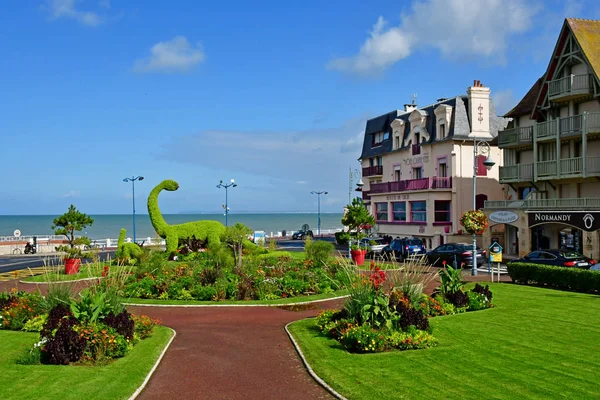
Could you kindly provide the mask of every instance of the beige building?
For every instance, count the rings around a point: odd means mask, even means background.
[[[484,245],[494,237],[498,238],[508,254],[523,256],[531,251],[544,248],[569,248],[598,260],[600,256],[600,114],[600,21],[573,19],[566,19],[545,73],[533,86],[521,101],[505,116],[513,119],[507,128],[499,133],[498,142],[505,160],[499,171],[500,182],[506,186],[504,201],[486,201],[484,211],[489,216],[491,228],[484,235]]]
[[[412,236],[422,238],[429,249],[446,242],[470,242],[472,237],[463,235],[459,219],[464,212],[473,208],[473,176],[477,162],[477,208],[482,208],[486,200],[503,199],[503,188],[499,181],[499,167],[502,163],[501,152],[494,143],[499,130],[504,128],[508,120],[497,117],[490,96],[490,89],[475,81],[465,95],[439,100],[434,104],[421,108],[414,104],[406,104],[403,111],[396,110],[367,121],[362,153],[360,157],[364,185],[363,190],[363,201],[377,221],[376,230],[379,235]],[[479,154],[474,158],[474,140],[491,142],[489,154]],[[488,155],[497,163],[489,172],[482,163]]]

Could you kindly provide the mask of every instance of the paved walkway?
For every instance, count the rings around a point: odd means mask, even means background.
[[[289,322],[317,315],[320,309],[340,307],[343,300],[314,303],[314,310],[294,311],[272,307],[216,307],[212,308],[154,307],[129,307],[132,312],[160,318],[164,324],[176,330],[177,335],[139,399],[332,399],[331,395],[322,388],[309,376],[285,332],[284,327]],[[462,271],[466,281],[489,281],[489,276],[485,273],[475,277],[470,276],[470,271]],[[16,281],[0,282],[0,292],[14,287]],[[425,290],[429,293],[440,284],[437,280],[430,283]],[[36,286],[19,284],[20,289],[35,290]],[[509,280],[508,276],[502,276],[504,281]]]

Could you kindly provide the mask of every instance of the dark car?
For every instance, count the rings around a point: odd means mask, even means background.
[[[382,252],[385,258],[391,260],[395,259],[398,260],[403,260],[407,258],[412,255],[422,255],[426,254],[426,249],[421,239],[415,238],[397,238],[392,240],[390,244],[382,249]]]
[[[550,249],[546,250],[541,250],[532,252],[521,258],[511,261],[511,263],[520,262],[566,267],[574,267],[586,269],[589,269],[596,264],[596,261],[572,250],[566,249]]]
[[[300,230],[300,231],[293,232],[292,239],[296,239],[303,240],[307,237],[313,238],[314,236],[312,231],[310,230],[304,231]]]
[[[468,267],[472,267],[472,252],[473,248],[472,244],[460,243],[448,243],[442,245],[427,253],[428,262],[432,265],[437,266],[442,266],[444,265],[453,266],[456,259],[456,268]],[[483,265],[486,261],[486,251],[476,247],[477,262],[477,266]]]

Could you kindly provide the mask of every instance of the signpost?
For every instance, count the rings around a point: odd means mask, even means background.
[[[488,272],[491,276],[493,283],[493,271],[491,267],[491,263],[497,263],[498,277],[498,283],[500,280],[500,264],[502,261],[502,253],[503,247],[499,243],[493,242],[489,247],[489,253]]]

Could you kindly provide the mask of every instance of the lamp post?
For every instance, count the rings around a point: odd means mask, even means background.
[[[321,236],[320,231],[321,224],[320,213],[320,196],[321,194],[326,195],[329,193],[326,191],[311,191],[311,194],[316,194],[318,197],[318,236]]]
[[[133,214],[133,242],[136,243],[136,229],[135,208],[135,182],[136,180],[141,181],[145,178],[142,176],[132,176],[133,177],[129,178],[128,177],[123,179],[124,182],[131,182],[132,184],[132,192]]]
[[[490,154],[490,147],[489,143],[483,140],[478,141],[475,137],[473,143],[474,147],[473,172],[473,210],[476,210],[477,205],[476,202],[476,190],[478,167],[478,163],[477,159],[478,155],[487,155],[486,159],[483,163],[487,170],[490,170],[496,163],[491,159]],[[476,241],[476,233],[473,233],[472,236],[473,245],[472,252],[472,276],[477,276],[477,264]]]
[[[361,175],[359,170],[358,169],[354,169],[354,171],[350,166],[349,171],[349,199],[348,204],[351,204],[352,200],[352,194],[351,196],[353,185],[354,178],[359,180],[356,184],[358,188],[362,188],[363,184],[362,180],[360,177]]]
[[[226,192],[226,199],[225,203],[223,206],[224,210],[225,208],[226,226],[228,226],[228,214],[229,210],[228,205],[228,193],[227,189],[230,187],[236,187],[237,185],[234,180],[233,177],[228,184],[224,184],[222,180],[220,182],[217,186],[217,188],[224,188]]]

